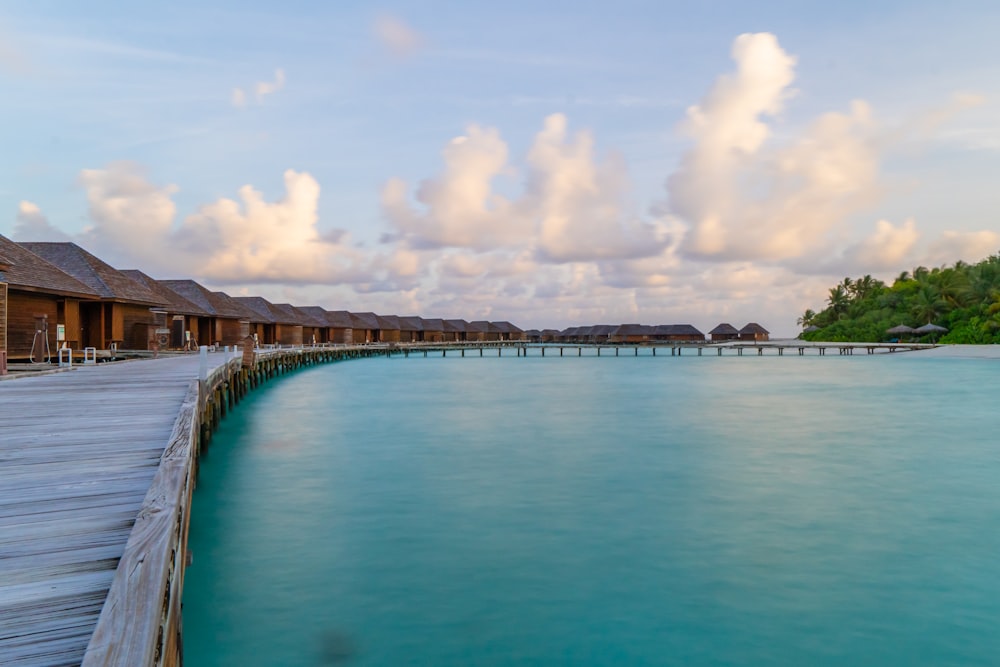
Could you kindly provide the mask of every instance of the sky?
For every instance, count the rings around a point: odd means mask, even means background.
[[[88,3],[8,0],[0,9],[0,233],[19,241],[72,240],[120,269],[138,268],[157,278],[190,278],[233,295],[260,295],[272,301],[387,314],[511,321],[526,329],[606,323],[693,324],[706,332],[720,322],[759,322],[778,336],[797,334],[796,318],[807,308],[822,309],[828,288],[846,276],[869,274],[887,281],[905,269],[981,259],[1000,250],[1000,4],[989,2],[562,2],[255,2]]]

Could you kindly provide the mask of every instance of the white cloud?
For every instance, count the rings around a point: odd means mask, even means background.
[[[981,230],[972,232],[946,231],[928,246],[927,252],[921,263],[928,266],[936,266],[953,263],[960,260],[972,263],[983,259],[992,254],[1000,252],[1000,234],[991,230]]]
[[[24,74],[30,69],[28,61],[20,48],[15,47],[8,35],[0,31],[0,71],[6,71],[12,74]]]
[[[254,87],[256,98],[258,103],[262,102],[265,96],[270,95],[284,88],[286,80],[284,70],[278,67],[275,71],[274,81],[261,81],[256,83]]]
[[[134,260],[138,266],[158,266],[165,261],[162,242],[170,232],[177,211],[172,196],[179,190],[175,185],[157,186],[149,182],[144,167],[132,162],[116,162],[103,169],[86,169],[81,171],[78,182],[86,191],[89,215],[94,224],[83,231],[82,240],[88,249],[112,263],[127,257]]]
[[[381,46],[393,56],[399,58],[411,57],[424,46],[424,39],[419,33],[396,16],[389,14],[380,14],[376,19],[373,27],[373,31]]]
[[[848,114],[828,113],[817,119],[803,136],[784,147],[769,147],[770,127],[761,118],[779,115],[791,93],[795,59],[784,52],[772,34],[743,34],[735,40],[732,54],[738,68],[735,74],[720,77],[700,104],[689,109],[684,129],[694,140],[694,146],[685,154],[677,171],[668,180],[671,209],[691,226],[683,248],[689,256],[721,260],[759,259],[770,260],[792,259],[826,242],[826,233],[845,217],[870,203],[876,194],[878,156],[872,136],[872,121],[868,105],[856,101]]]
[[[38,206],[32,202],[24,200],[19,203],[15,226],[12,235],[13,239],[19,241],[68,241],[70,237],[51,224]]]
[[[867,273],[898,270],[909,258],[920,236],[912,219],[908,219],[898,226],[894,226],[890,221],[878,220],[874,233],[850,249],[847,254],[850,262],[856,267],[854,273]]]
[[[317,227],[320,186],[310,174],[289,170],[284,173],[285,196],[271,203],[249,184],[240,188],[238,200],[223,198],[203,206],[178,225],[173,197],[177,187],[150,184],[142,167],[131,163],[115,163],[106,169],[84,170],[79,178],[87,193],[92,224],[80,237],[79,242],[114,265],[124,267],[137,266],[154,273],[189,276],[222,284],[249,282],[325,283],[333,281],[356,282],[368,279],[367,260],[360,251],[352,247],[347,235],[321,235]]]
[[[237,108],[242,108],[246,106],[247,100],[246,94],[244,90],[240,88],[233,88],[231,95],[231,105]]]
[[[418,247],[466,247],[486,250],[501,245],[510,245],[528,236],[527,220],[518,218],[508,200],[492,191],[492,181],[504,172],[508,153],[506,144],[495,129],[470,126],[465,135],[452,139],[441,153],[445,164],[442,175],[422,181],[414,197],[425,208],[423,213],[415,212],[407,199],[407,184],[399,179],[392,179],[384,185],[381,195],[383,212],[393,225],[407,236],[412,244]]]
[[[601,259],[645,257],[657,254],[668,243],[662,223],[645,221],[628,211],[628,178],[623,162],[612,157],[600,163],[595,160],[593,137],[586,131],[569,136],[566,117],[557,113],[547,117],[527,156],[527,175],[522,195],[512,200],[493,192],[495,179],[514,171],[508,164],[508,148],[496,129],[471,126],[465,135],[452,139],[443,151],[445,167],[441,176],[423,181],[414,196],[424,209],[416,212],[407,199],[407,183],[395,178],[386,183],[382,191],[382,205],[385,216],[414,247],[458,247],[486,251],[502,247],[532,250],[542,260],[555,263]]]
[[[248,89],[241,87],[235,87],[231,90],[230,97],[230,102],[233,107],[238,109],[245,108],[250,102],[248,91],[252,91],[254,96],[254,100],[258,105],[263,104],[265,98],[283,89],[286,82],[286,76],[283,68],[277,68],[275,72],[273,81],[259,81],[255,83]]]

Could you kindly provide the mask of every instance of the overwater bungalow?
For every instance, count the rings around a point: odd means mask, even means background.
[[[250,315],[240,304],[234,302],[234,298],[221,292],[213,292],[193,280],[187,279],[157,280],[162,286],[173,291],[206,311],[210,315],[191,318],[191,328],[185,333],[190,345],[235,345],[241,343],[250,333]]]
[[[423,329],[423,340],[426,342],[444,342],[444,331],[445,325],[443,320],[439,318],[420,318]]]
[[[380,331],[380,342],[391,343],[396,343],[400,342],[401,330],[398,316],[393,315],[385,316],[377,315]]]
[[[577,335],[581,327],[568,327],[559,332],[558,336],[556,338],[557,342],[572,343],[577,342]]]
[[[470,338],[469,323],[463,319],[447,319],[443,321],[443,341],[448,342],[464,342],[475,339]]]
[[[210,318],[212,314],[186,298],[162,285],[156,280],[139,270],[130,269],[120,271],[133,280],[142,284],[166,304],[162,309],[153,311],[156,316],[156,323],[150,332],[149,340],[154,340],[160,349],[184,349],[186,340],[184,332],[197,329],[197,318]]]
[[[757,323],[751,322],[744,326],[739,332],[739,340],[744,341],[765,341],[769,340],[769,332]]]
[[[353,327],[353,343],[356,344],[379,342],[380,332],[380,326],[377,315],[371,312],[357,313],[350,313]]]
[[[292,346],[299,346],[303,344],[303,332],[302,315],[294,310],[289,304],[284,304],[282,308],[261,297],[242,297],[234,297],[237,301],[257,312],[263,317],[267,317],[273,328],[273,340],[258,340],[262,343]]]
[[[0,341],[0,350],[5,350],[9,359],[42,359],[47,351],[54,355],[57,347],[63,342],[75,349],[81,348],[88,335],[81,321],[81,311],[86,312],[96,304],[100,305],[98,292],[32,252],[5,237],[0,236]],[[64,333],[64,341],[57,340],[60,327]],[[36,333],[47,329],[44,339]],[[83,303],[89,304],[81,309]],[[37,354],[32,356],[33,348]]]
[[[329,342],[337,344],[351,344],[353,341],[353,323],[349,311],[337,310],[339,311],[327,311],[327,321],[329,328]]]
[[[735,327],[728,323],[720,323],[708,333],[712,342],[719,342],[735,340],[739,340],[739,331]]]
[[[304,330],[304,336],[307,343],[310,339],[310,335],[315,336],[315,342],[322,344],[331,342],[332,331],[329,322],[329,313],[321,307],[317,306],[304,306],[297,309],[309,317],[310,325],[313,328],[311,332]]]
[[[497,322],[492,322],[491,325],[496,328],[499,333],[499,340],[506,341],[517,341],[524,340],[524,332],[518,327],[507,321],[501,321]]]
[[[273,345],[277,343],[277,315],[273,309],[273,304],[258,296],[237,296],[232,299],[255,314],[250,318],[249,335],[255,336],[258,345]]]
[[[72,242],[26,242],[19,245],[77,279],[99,295],[99,302],[79,302],[79,314],[80,346],[106,349],[115,344],[119,349],[147,349],[150,341],[150,332],[157,320],[152,308],[161,309],[167,305],[147,288]]]
[[[276,319],[278,343],[282,345],[299,346],[312,342],[312,335],[314,335],[316,324],[302,311],[288,303],[271,304],[277,315]]]
[[[653,327],[650,340],[666,342],[701,342],[705,341],[705,335],[692,325],[688,324],[677,324],[673,325],[660,325]]]
[[[423,322],[419,316],[402,316],[398,318],[400,329],[400,342],[422,342],[424,339],[424,327]]]
[[[541,332],[541,342],[546,343],[550,343],[555,342],[560,335],[560,331],[553,329],[543,329]]]
[[[489,323],[486,321],[474,321],[468,323],[466,330],[466,340],[472,342],[484,342],[488,340],[489,330]]]
[[[530,329],[524,331],[524,340],[531,343],[542,343],[542,334],[541,330],[537,329]]]
[[[591,342],[600,344],[609,342],[614,332],[617,328],[615,325],[602,324],[592,327],[590,336],[591,338]]]
[[[636,343],[649,342],[651,335],[652,327],[645,325],[631,323],[629,324],[623,324],[618,327],[610,337],[611,342],[620,343]]]

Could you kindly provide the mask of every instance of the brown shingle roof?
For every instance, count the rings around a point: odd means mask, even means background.
[[[255,312],[261,321],[269,323],[292,324],[297,324],[294,317],[285,311],[263,298],[258,296],[240,296],[233,298],[239,303]]]
[[[336,328],[348,329],[352,328],[353,324],[349,311],[328,311],[327,316],[327,321],[329,326]]]
[[[739,334],[769,334],[769,332],[757,323],[751,322],[744,326],[739,332]]]
[[[369,312],[363,313],[350,313],[354,329],[371,330],[380,330],[380,325],[376,314]]]
[[[721,323],[709,332],[710,335],[723,335],[727,334],[732,335],[738,335],[739,331],[729,323]]]
[[[393,315],[385,316],[376,315],[379,322],[379,328],[382,330],[400,330],[399,318]]]
[[[46,260],[0,234],[0,251],[8,267],[1,272],[0,281],[6,282],[12,287],[41,292],[84,298],[96,298],[100,296],[96,291]]]
[[[313,323],[312,326],[325,328],[332,326],[329,322],[329,313],[321,307],[317,306],[308,306],[304,307],[298,307],[298,309],[309,317]]]
[[[401,316],[399,319],[400,329],[404,331],[424,331],[424,324],[419,316]]]
[[[439,318],[420,318],[425,332],[444,332],[444,321]]]
[[[120,272],[131,279],[142,284],[161,300],[165,302],[167,309],[173,314],[207,316],[211,314],[179,294],[167,288],[151,277],[139,270],[129,269]]]
[[[105,299],[137,303],[148,305],[167,305],[163,301],[142,284],[131,279],[74,243],[70,242],[26,242],[18,244],[41,257],[88,286]]]
[[[246,313],[229,302],[230,297],[221,293],[215,294],[193,280],[187,279],[183,280],[162,280],[156,281],[161,285],[175,292],[198,306],[212,316],[234,319],[246,319]]]

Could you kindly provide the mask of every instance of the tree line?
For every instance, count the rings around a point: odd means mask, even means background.
[[[825,308],[818,312],[809,309],[796,321],[804,330],[800,338],[813,341],[850,342],[879,342],[899,337],[887,333],[888,329],[902,324],[915,328],[927,324],[935,324],[949,329],[946,334],[913,338],[918,341],[933,339],[943,343],[968,343],[979,344],[1000,343],[1000,255],[995,254],[975,264],[958,261],[953,265],[929,269],[922,266],[900,273],[890,285],[869,275],[854,279],[845,276],[842,282],[830,288]]]

